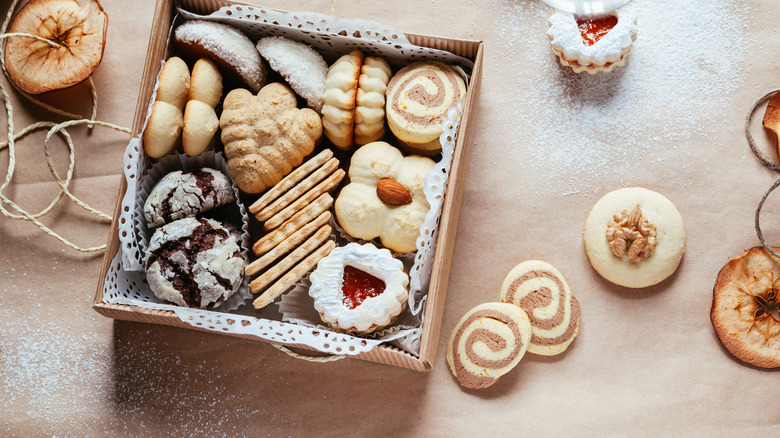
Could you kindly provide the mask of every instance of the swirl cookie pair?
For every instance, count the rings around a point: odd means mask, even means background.
[[[466,87],[463,78],[449,65],[436,61],[423,61],[406,66],[394,75],[387,87],[386,115],[389,128],[409,152],[428,156],[435,155],[441,151],[441,144],[439,138],[443,131],[442,124],[450,108],[456,105],[459,99],[465,95]]]
[[[504,280],[500,295],[500,301],[515,304],[526,312],[531,323],[533,332],[528,349],[529,353],[544,355],[557,355],[566,350],[579,332],[580,308],[578,301],[573,297],[568,285],[563,276],[556,268],[543,261],[531,260],[522,263],[513,268]]]
[[[473,308],[462,317],[451,334],[446,354],[447,361],[452,372],[463,386],[474,389],[486,388],[494,384],[498,378],[512,370],[521,360],[528,348],[531,337],[531,324],[525,312],[514,304],[500,303],[483,303]]]
[[[385,60],[377,57],[364,56],[361,51],[354,51],[341,57],[328,69],[324,93],[322,97],[324,104],[322,109],[324,133],[331,142],[340,149],[349,150],[354,144],[363,145],[378,140],[384,135],[385,101],[385,91],[391,75],[391,69]]]

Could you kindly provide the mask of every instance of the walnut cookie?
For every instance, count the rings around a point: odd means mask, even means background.
[[[658,193],[644,188],[634,187],[620,189],[607,194],[595,204],[586,221],[584,232],[584,241],[587,255],[594,269],[607,280],[619,285],[632,288],[643,288],[659,283],[675,272],[683,256],[686,236],[682,217],[670,200]]]

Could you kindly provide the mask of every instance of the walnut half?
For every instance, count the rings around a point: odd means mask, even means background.
[[[624,254],[632,263],[637,263],[641,262],[650,256],[657,243],[656,238],[657,234],[655,225],[650,223],[643,215],[638,204],[630,213],[627,209],[618,214],[615,214],[609,224],[606,231],[606,237],[609,246],[613,254],[617,257],[622,257]]]

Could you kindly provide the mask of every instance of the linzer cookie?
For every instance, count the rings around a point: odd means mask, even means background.
[[[151,239],[146,264],[146,277],[149,285],[156,296],[162,300],[182,306],[201,308],[217,305],[227,299],[239,289],[243,278],[244,261],[235,235],[217,221],[210,219],[185,218],[170,223],[157,229]]]
[[[463,316],[454,329],[449,340],[446,356],[451,371],[463,386],[475,389],[485,388],[494,384],[498,378],[512,370],[519,362],[527,351],[532,334],[531,322],[525,312],[516,305],[505,303],[484,303],[473,308]]]
[[[323,321],[336,329],[364,335],[380,330],[393,322],[406,306],[408,295],[407,286],[410,278],[404,271],[403,263],[397,259],[386,249],[380,249],[371,244],[351,243],[345,246],[337,248],[320,261],[310,276],[311,284],[309,294],[314,300],[314,305]]]
[[[573,297],[568,285],[560,272],[552,266],[542,261],[532,260],[521,263],[512,269],[504,280],[500,295],[500,301],[517,305],[526,312],[532,327],[532,335],[528,349],[529,353],[544,355],[556,355],[564,352],[578,334],[580,318],[580,307],[578,301]]]
[[[749,364],[763,368],[780,368],[780,297],[777,292],[780,288],[780,264],[764,247],[755,247],[748,250],[744,254],[729,261],[718,274],[713,291],[713,301],[711,311],[711,322],[721,342],[728,351],[737,358]],[[780,251],[780,247],[773,250]]]
[[[423,61],[406,66],[395,74],[388,84],[386,91],[386,114],[388,125],[392,132],[411,152],[423,155],[434,155],[442,151],[439,138],[443,131],[442,124],[450,108],[456,105],[459,99],[465,95],[466,89],[463,78],[449,65],[436,61]]]
[[[175,171],[168,174],[159,181],[151,191],[144,205],[144,217],[149,228],[160,226],[175,220],[196,215],[235,201],[235,195],[230,181],[224,174],[217,170],[209,168],[204,168],[195,172],[189,172]]]
[[[585,71],[593,75],[600,71],[611,71],[614,67],[624,65],[629,54],[637,34],[636,15],[624,8],[604,16],[592,18],[579,18],[569,13],[557,11],[549,18],[550,29],[546,32],[551,42],[552,49],[562,65],[570,67],[576,73]]]

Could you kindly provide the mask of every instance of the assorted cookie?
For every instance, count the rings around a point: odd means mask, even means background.
[[[644,288],[661,282],[675,272],[682,258],[685,248],[686,233],[682,217],[672,202],[659,193],[641,187],[632,187],[617,190],[604,195],[594,206],[587,218],[584,230],[584,242],[587,255],[593,268],[604,278],[618,285],[631,288]]]
[[[289,87],[280,83],[272,83],[265,86],[255,95],[245,89],[235,89],[229,92],[223,101],[223,111],[220,119],[221,137],[229,169],[241,190],[251,194],[257,194],[277,183],[295,167],[301,164],[303,158],[312,152],[322,133],[322,125],[319,115],[313,110],[308,108],[298,109],[295,95]]]
[[[187,217],[170,223],[157,229],[151,239],[145,267],[147,281],[151,289],[159,299],[182,306],[197,308],[212,307],[222,302],[238,291],[243,279],[244,261],[236,236],[216,220]]]
[[[153,187],[144,204],[144,217],[149,228],[154,228],[185,217],[192,217],[230,203],[236,200],[231,181],[224,174],[217,170],[209,168],[203,168],[195,172],[175,171],[167,174]]]
[[[357,239],[370,240],[379,238],[383,246],[396,252],[403,253],[417,251],[416,241],[429,206],[423,191],[425,175],[436,163],[429,158],[418,156],[405,156],[396,148],[384,142],[374,142],[358,148],[352,156],[349,171],[350,183],[341,190],[335,202],[335,214],[340,225],[349,235]]]
[[[430,207],[423,191],[425,176],[436,165],[432,158],[404,154],[392,144],[402,140],[387,133],[388,87],[394,72],[387,60],[358,51],[339,56],[329,67],[322,54],[305,43],[278,36],[262,37],[254,43],[233,26],[209,21],[191,20],[178,25],[173,31],[173,57],[166,61],[159,77],[158,93],[144,133],[146,155],[156,160],[180,151],[179,161],[203,162],[197,156],[210,149],[225,156],[227,175],[206,167],[194,172],[173,171],[160,179],[145,199],[142,233],[153,233],[147,254],[146,273],[154,292],[167,303],[202,308],[218,305],[228,297],[235,277],[222,271],[223,261],[233,268],[235,260],[227,255],[226,225],[201,217],[209,211],[237,201],[247,206],[257,223],[247,224],[253,259],[242,265],[255,310],[260,310],[296,285],[307,287],[325,324],[336,330],[362,336],[376,334],[394,323],[407,306],[410,278],[397,253],[415,253],[421,226]],[[428,155],[439,153],[442,119],[465,92],[464,78],[446,64],[432,61],[401,69],[394,101],[432,106],[414,116],[415,126],[404,126],[407,142],[413,143],[422,130],[439,131],[423,141],[431,144]],[[214,254],[220,267],[210,267],[224,290],[217,290],[199,270],[208,267],[199,254]],[[348,169],[334,154],[349,159],[349,184],[343,185]],[[443,103],[435,99],[438,92],[449,94]],[[416,82],[399,92],[409,76]],[[192,253],[180,254],[179,248],[195,248]],[[241,193],[238,200],[234,183]]]
[[[543,261],[531,260],[519,264],[511,270],[503,282],[500,294],[500,301],[517,305],[527,313],[532,327],[532,335],[528,349],[529,353],[544,355],[557,355],[566,350],[579,332],[580,314],[580,307],[562,274],[551,265]]]
[[[549,18],[549,28],[547,34],[551,42],[552,49],[562,65],[572,68],[574,72],[579,73],[585,71],[591,74],[611,71],[614,67],[624,65],[632,49],[637,34],[636,15],[626,8],[623,8],[601,17],[581,18],[567,12],[557,11]]]
[[[532,327],[526,312],[513,304],[503,303],[483,303],[468,311],[457,323],[449,339],[446,356],[451,371],[463,386],[474,389],[479,389],[491,386],[502,376],[509,372],[520,362],[527,350],[532,336]]]
[[[465,82],[455,69],[447,64],[436,61],[423,61],[408,65],[396,73],[386,87],[386,115],[389,128],[409,152],[429,156],[441,153],[441,144],[439,138],[443,132],[442,123],[448,112],[466,93]]]
[[[406,306],[408,295],[407,287],[409,280],[401,261],[393,257],[390,251],[368,244],[351,243],[345,246],[334,249],[330,254],[319,261],[316,268],[309,277],[311,283],[309,294],[314,300],[314,307],[318,311],[323,322],[338,330],[364,335],[380,330],[393,322]]]

